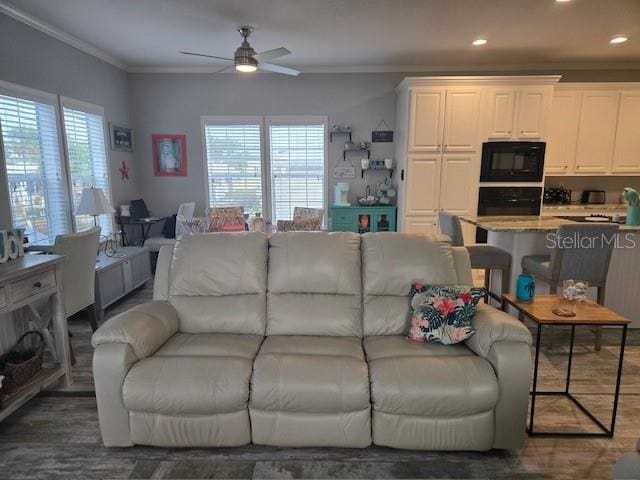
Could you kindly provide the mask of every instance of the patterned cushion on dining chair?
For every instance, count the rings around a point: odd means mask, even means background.
[[[321,223],[323,218],[324,213],[324,209],[313,208],[303,207],[294,207],[293,218],[296,219],[296,217],[302,217],[306,218],[311,217],[319,217]]]
[[[243,207],[216,207],[209,210],[209,223],[207,231],[210,232],[224,232],[245,231],[245,224],[244,211]]]

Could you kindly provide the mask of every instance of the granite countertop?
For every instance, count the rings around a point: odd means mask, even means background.
[[[592,210],[601,212],[614,211],[618,211],[622,212],[626,211],[627,204],[623,203],[588,204],[587,204],[574,203],[570,204],[542,204],[542,211],[560,211],[564,212]]]
[[[560,225],[573,224],[578,223],[569,220],[557,218],[552,216],[460,216],[461,220],[477,226],[489,231],[496,232],[555,232]],[[631,226],[620,224],[620,230],[633,232],[634,231],[640,232],[640,226]],[[587,224],[586,222],[581,224]]]

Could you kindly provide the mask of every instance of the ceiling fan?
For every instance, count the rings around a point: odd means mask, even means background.
[[[218,73],[234,67],[236,71],[243,72],[254,72],[258,69],[278,73],[295,76],[299,75],[301,72],[291,68],[265,62],[265,60],[272,60],[292,53],[287,49],[282,47],[258,53],[251,47],[248,38],[254,29],[249,26],[242,26],[237,30],[243,38],[243,42],[236,50],[233,58],[222,57],[199,53],[180,51],[181,54],[196,56],[214,59],[234,62],[234,64],[221,69],[213,73]]]

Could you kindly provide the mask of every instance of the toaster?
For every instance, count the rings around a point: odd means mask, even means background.
[[[604,204],[606,201],[606,195],[604,190],[586,190],[582,192],[581,201],[582,204]]]

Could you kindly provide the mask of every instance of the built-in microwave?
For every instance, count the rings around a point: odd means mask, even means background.
[[[541,182],[543,178],[545,147],[545,142],[514,142],[507,141],[503,142],[483,142],[480,182]]]

